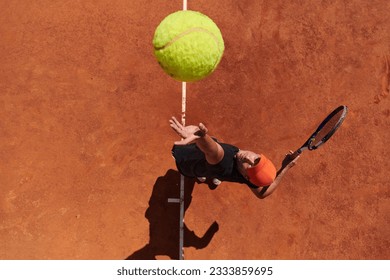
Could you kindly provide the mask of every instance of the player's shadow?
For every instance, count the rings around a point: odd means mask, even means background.
[[[150,224],[149,229],[149,243],[142,248],[134,252],[125,259],[129,260],[154,260],[158,256],[167,256],[173,259],[179,259],[180,229],[179,231],[180,221],[180,203],[168,202],[169,198],[180,198],[180,174],[176,171],[171,169],[167,171],[165,175],[158,178],[155,183],[153,189],[149,202],[149,206],[144,215],[148,220]],[[213,222],[202,237],[199,237],[184,224],[184,247],[194,247],[197,249],[205,248],[210,242],[214,235],[219,229],[217,222]],[[193,179],[185,178],[184,191],[185,198],[184,201],[184,211],[187,210],[191,202],[193,189],[196,181]]]

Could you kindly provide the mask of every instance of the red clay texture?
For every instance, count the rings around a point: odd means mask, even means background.
[[[389,179],[390,99],[388,95],[388,59],[390,55],[390,2],[385,0],[321,1],[244,0],[196,1],[188,2],[188,8],[202,12],[214,20],[221,30],[225,41],[224,55],[216,71],[204,80],[187,84],[187,124],[205,123],[211,135],[225,142],[266,155],[279,167],[286,153],[299,147],[327,114],[339,105],[348,105],[349,112],[345,122],[328,143],[316,151],[304,153],[287,175],[275,193],[263,200],[258,200],[245,185],[224,182],[213,191],[204,183],[186,179],[185,192],[184,254],[187,259],[390,259],[390,184]],[[165,16],[182,8],[182,1],[101,0],[97,1],[3,1],[0,5],[0,259],[177,259],[179,251],[179,205],[166,200],[179,196],[179,176],[170,150],[177,137],[169,126],[168,119],[181,114],[181,84],[164,73],[153,55],[152,40],[155,28]]]

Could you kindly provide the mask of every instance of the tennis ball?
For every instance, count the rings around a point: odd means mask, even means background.
[[[155,31],[153,41],[154,53],[159,63],[165,72],[175,79],[180,81],[191,82],[200,80],[206,77],[214,71],[221,60],[224,50],[224,41],[218,26],[207,16],[199,12],[187,10],[188,11],[179,11],[171,14],[161,21]]]

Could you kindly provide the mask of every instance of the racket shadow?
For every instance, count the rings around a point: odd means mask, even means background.
[[[145,217],[149,222],[149,242],[143,247],[129,255],[125,260],[155,260],[157,256],[167,256],[172,259],[179,259],[179,239],[180,233],[179,229],[180,209],[180,203],[169,203],[167,198],[178,198],[180,195],[180,174],[176,170],[169,169],[164,176],[158,177],[154,185],[152,193],[149,202],[149,206],[145,213]],[[197,249],[205,248],[210,242],[215,234],[218,230],[218,224],[214,222],[202,237],[197,236],[194,231],[191,231],[184,223],[184,247],[193,247]],[[189,178],[185,178],[185,186],[184,211],[187,210],[191,203],[194,186],[196,181]]]

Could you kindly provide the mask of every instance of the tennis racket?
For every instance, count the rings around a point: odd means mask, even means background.
[[[314,150],[318,148],[331,138],[331,137],[342,124],[346,116],[348,111],[348,106],[342,105],[338,107],[325,118],[316,130],[300,148],[293,153],[291,157],[293,159],[300,155],[304,150]]]

